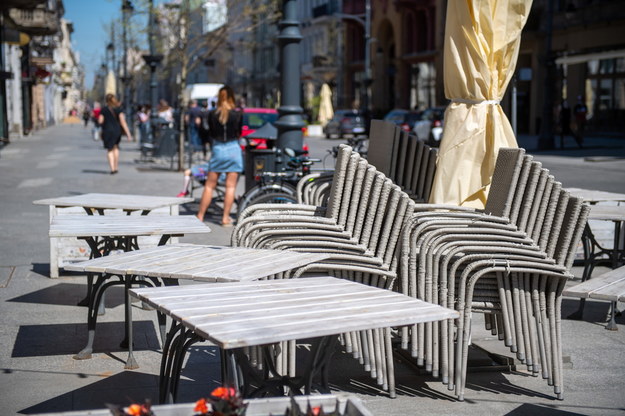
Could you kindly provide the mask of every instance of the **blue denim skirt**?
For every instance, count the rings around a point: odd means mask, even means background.
[[[209,161],[209,166],[208,170],[211,172],[243,172],[243,161],[242,152],[238,140],[229,140],[231,141],[223,142],[213,141],[211,148],[211,157]]]

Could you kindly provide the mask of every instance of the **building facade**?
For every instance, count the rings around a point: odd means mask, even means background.
[[[0,72],[0,89],[2,93],[0,111],[0,137],[7,139],[19,137],[34,130],[58,123],[71,113],[80,111],[84,76],[79,64],[79,57],[74,54],[71,44],[72,23],[62,18],[65,9],[62,0],[6,0],[0,6],[2,28]]]

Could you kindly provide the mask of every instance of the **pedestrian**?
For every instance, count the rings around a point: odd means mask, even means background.
[[[140,135],[140,143],[142,144],[148,141],[150,115],[149,112],[149,106],[145,105],[141,105],[138,110],[136,114],[137,121]]]
[[[96,141],[100,140],[101,136],[101,129],[99,121],[99,117],[101,110],[101,104],[97,100],[94,104],[93,109],[91,113],[92,123],[93,123],[92,134],[93,140]]]
[[[236,110],[233,90],[228,86],[223,86],[219,91],[215,110],[209,111],[207,119],[212,155],[209,161],[208,172],[197,216],[202,221],[212,199],[213,192],[217,185],[218,178],[221,173],[226,173],[225,191],[223,213],[221,223],[225,228],[233,225],[230,216],[230,212],[234,201],[236,186],[239,174],[243,169],[243,159],[239,141],[242,129],[242,113]]]
[[[581,148],[581,146],[578,139],[571,129],[571,110],[567,100],[563,100],[560,109],[559,119],[560,129],[560,146],[563,150],[564,146],[564,137],[568,135],[572,136],[576,141]]]
[[[84,123],[84,127],[87,128],[89,120],[91,117],[91,112],[88,104],[85,103],[84,106],[82,114],[83,121]]]
[[[162,119],[171,126],[173,124],[174,118],[173,108],[169,106],[168,101],[161,99],[158,106],[157,111],[157,116]]]
[[[584,101],[584,97],[580,95],[577,98],[577,103],[574,108],[574,113],[576,124],[576,134],[577,142],[580,148],[582,148],[585,129],[587,118],[588,109]]]
[[[197,100],[191,100],[189,103],[189,107],[184,118],[189,139],[189,143],[195,153],[202,151],[204,158],[206,158],[206,151],[201,139],[200,138],[199,129],[201,122],[202,111],[198,105]]]
[[[98,121],[102,129],[102,139],[104,148],[107,150],[107,157],[110,168],[110,174],[115,174],[118,172],[119,152],[119,145],[122,133],[126,135],[130,142],[132,137],[127,125],[124,114],[117,99],[114,94],[107,94],[105,99],[106,105],[100,112]]]

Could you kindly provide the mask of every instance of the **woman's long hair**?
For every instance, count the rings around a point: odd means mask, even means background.
[[[115,108],[120,106],[120,102],[119,102],[114,94],[109,93],[109,94],[106,95],[105,98],[106,105],[110,107]]]
[[[235,107],[234,93],[232,88],[228,86],[223,86],[218,93],[218,98],[217,102],[216,109],[220,123],[225,125],[228,120],[229,115],[229,111],[234,109]]]

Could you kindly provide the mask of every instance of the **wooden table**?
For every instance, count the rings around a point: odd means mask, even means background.
[[[122,194],[88,193],[79,195],[49,198],[34,201],[33,203],[39,205],[49,205],[49,212],[50,220],[66,210],[76,214],[78,212],[72,208],[82,209],[89,215],[99,214],[104,216],[105,210],[120,210],[128,214],[138,211],[142,215],[146,215],[151,212],[156,211],[168,210],[169,215],[179,215],[179,205],[193,201],[193,198],[184,198],[138,195]],[[84,246],[71,242],[76,240],[61,239],[54,237],[50,239],[50,278],[59,278],[59,269],[72,261],[85,260],[89,258],[84,256]]]
[[[68,270],[83,272],[98,273],[125,276],[133,275],[153,277],[163,279],[189,279],[205,282],[231,282],[252,281],[305,266],[309,264],[326,260],[330,254],[276,250],[187,244],[176,244],[139,250],[112,256],[102,257],[67,266]]]
[[[582,197],[586,202],[593,203],[610,201],[617,202],[625,202],[625,193],[618,193],[602,191],[579,188],[565,188],[565,190],[575,196]]]
[[[275,391],[275,385],[288,386],[294,393],[303,388],[308,395],[314,377],[327,370],[337,335],[345,332],[380,329],[457,318],[457,312],[394,292],[332,277],[310,277],[306,278],[233,283],[220,283],[175,287],[131,289],[129,293],[172,318],[173,322],[163,351],[160,380],[162,400],[175,395],[185,351],[195,341],[210,340],[223,350],[222,361],[226,382],[243,389],[245,396]],[[252,392],[249,381],[260,382],[247,360],[242,347],[265,346],[280,342],[317,337],[318,341],[311,354],[316,360],[308,366],[303,377],[295,379],[278,376],[269,354],[265,354],[269,368],[265,370],[275,378],[262,380],[260,387]]]
[[[179,279],[189,279],[204,282],[230,282],[251,281],[278,275],[328,258],[330,254],[260,249],[240,248],[186,244],[176,244],[150,248],[97,258],[67,266],[67,270],[99,274],[106,277],[117,276],[127,289],[134,284],[138,284],[160,286],[162,281],[166,285],[172,285]],[[158,313],[158,320],[162,339],[165,343],[165,315]],[[125,369],[137,369],[138,365],[130,353],[131,359],[127,361]],[[146,283],[139,279],[143,277],[150,279]],[[126,312],[127,319],[130,312]]]
[[[173,236],[181,236],[188,234],[209,233],[210,228],[193,216],[110,216],[61,215],[52,218],[49,233],[50,237],[71,237],[85,240],[91,250],[91,256],[98,258],[106,255],[113,251],[130,251],[138,249],[137,237],[151,235],[160,236],[159,245],[163,245]],[[132,284],[150,285],[154,282],[122,278],[118,281],[109,280],[110,275],[100,273],[94,282],[90,272],[88,278],[88,328],[89,334],[87,346],[73,358],[80,359],[86,359],[91,357],[98,312],[105,290],[109,287],[116,285],[123,285],[127,289]],[[127,339],[122,342],[122,346],[127,345]],[[130,306],[126,304],[126,314]]]
[[[625,202],[625,194],[577,188],[566,188],[573,195],[581,197],[591,204],[591,210],[589,214],[588,220],[593,220],[610,221],[614,222],[613,246],[612,249],[607,249],[600,244],[595,237],[589,224],[586,225],[582,239],[584,251],[584,268],[582,276],[582,283],[591,279],[592,273],[596,265],[601,262],[614,269],[622,265],[625,254],[623,247],[623,232],[625,221],[625,205],[598,205],[599,202],[616,202],[620,203]],[[570,319],[582,319],[585,302],[585,298],[582,298],[577,311],[567,317]],[[605,255],[609,256],[607,260],[601,258]]]

